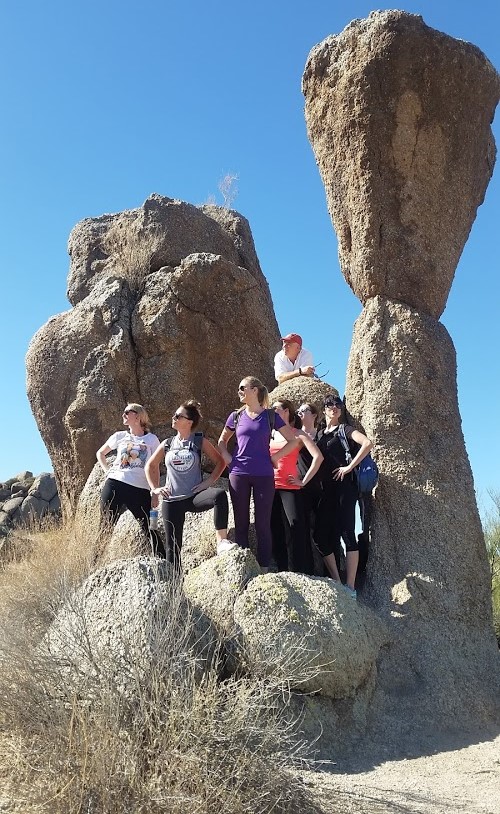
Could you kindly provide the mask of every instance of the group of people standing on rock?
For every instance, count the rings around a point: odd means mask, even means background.
[[[177,433],[162,443],[152,432],[148,414],[142,405],[129,403],[122,414],[123,425],[128,428],[113,434],[97,452],[97,459],[107,476],[101,494],[101,507],[114,523],[125,509],[129,509],[151,539],[154,551],[180,569],[184,520],[188,512],[202,512],[213,508],[218,554],[237,546],[249,548],[250,500],[253,495],[258,563],[267,571],[273,558],[279,571],[287,570],[309,574],[315,573],[314,548],[319,552],[324,568],[333,580],[340,582],[339,568],[342,558],[341,540],[345,545],[345,587],[354,598],[360,550],[355,531],[355,514],[358,492],[355,468],[371,450],[372,443],[365,435],[345,422],[345,405],[336,394],[325,396],[323,425],[318,429],[318,410],[314,404],[305,402],[297,408],[287,399],[276,400],[269,408],[267,389],[257,377],[247,376],[241,380],[238,389],[240,407],[228,416],[216,447],[197,430],[202,417],[199,403],[194,400],[183,401],[172,416],[172,427]],[[311,353],[303,349],[300,335],[290,334],[282,338],[283,348],[275,357],[275,374],[279,382],[300,376],[315,376]],[[227,539],[228,501],[226,491],[214,485],[227,467],[229,471],[229,491],[234,512],[235,544]],[[165,537],[165,545],[156,530],[149,528],[149,511],[157,507],[160,499]],[[203,480],[201,461],[202,453],[213,463],[213,472]],[[349,463],[339,434],[341,426],[352,454]],[[160,486],[160,465],[163,460],[166,471],[165,486]],[[115,450],[115,461],[109,466],[106,456]],[[231,453],[228,445],[234,435],[234,446]]]

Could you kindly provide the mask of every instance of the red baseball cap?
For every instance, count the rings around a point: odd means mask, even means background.
[[[283,337],[281,337],[281,341],[284,342],[293,342],[299,344],[300,347],[302,347],[302,337],[299,335],[295,333],[291,333]]]

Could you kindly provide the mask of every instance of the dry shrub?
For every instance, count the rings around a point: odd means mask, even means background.
[[[146,277],[150,272],[153,259],[161,244],[161,236],[155,227],[146,225],[143,218],[138,216],[133,219],[125,220],[123,218],[115,220],[109,229],[104,240],[103,247],[110,257],[113,269],[118,276],[125,278],[128,282],[132,291],[136,293],[141,291]]]
[[[286,681],[264,678],[224,677],[223,644],[212,641],[211,658],[203,660],[199,647],[193,644],[194,611],[187,608],[181,585],[175,580],[163,584],[168,612],[156,618],[155,658],[145,675],[142,664],[130,664],[128,687],[118,686],[104,667],[88,676],[88,685],[75,691],[68,666],[56,661],[42,644],[48,626],[92,568],[95,552],[78,550],[70,528],[61,527],[27,535],[12,542],[12,554],[0,577],[1,609],[6,626],[0,644],[0,763],[3,773],[3,792],[26,814],[37,812],[88,814],[185,814],[303,814],[317,810],[294,768],[306,767],[305,746],[297,737],[297,723],[286,704]]]

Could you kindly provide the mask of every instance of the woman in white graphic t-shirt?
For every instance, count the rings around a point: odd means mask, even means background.
[[[122,513],[128,509],[140,523],[145,532],[149,535],[149,513],[152,505],[156,506],[159,499],[155,496],[151,497],[149,485],[145,473],[145,465],[160,444],[159,439],[152,432],[149,417],[144,407],[140,404],[130,403],[123,412],[123,423],[128,429],[114,433],[97,452],[96,457],[101,467],[106,474],[106,479],[101,492],[101,508],[114,525]],[[161,541],[156,532],[151,532],[152,540],[155,553],[163,554]],[[110,465],[106,456],[116,450],[116,457]]]

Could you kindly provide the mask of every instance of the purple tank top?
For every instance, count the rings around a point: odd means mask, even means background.
[[[274,476],[274,469],[270,457],[269,444],[271,436],[267,412],[265,409],[253,420],[244,409],[239,415],[236,428],[236,440],[232,460],[228,470],[232,473],[240,475],[265,476]],[[286,423],[276,413],[275,418],[275,429],[279,431]],[[226,427],[234,432],[235,428],[233,414],[231,414],[226,421]]]

